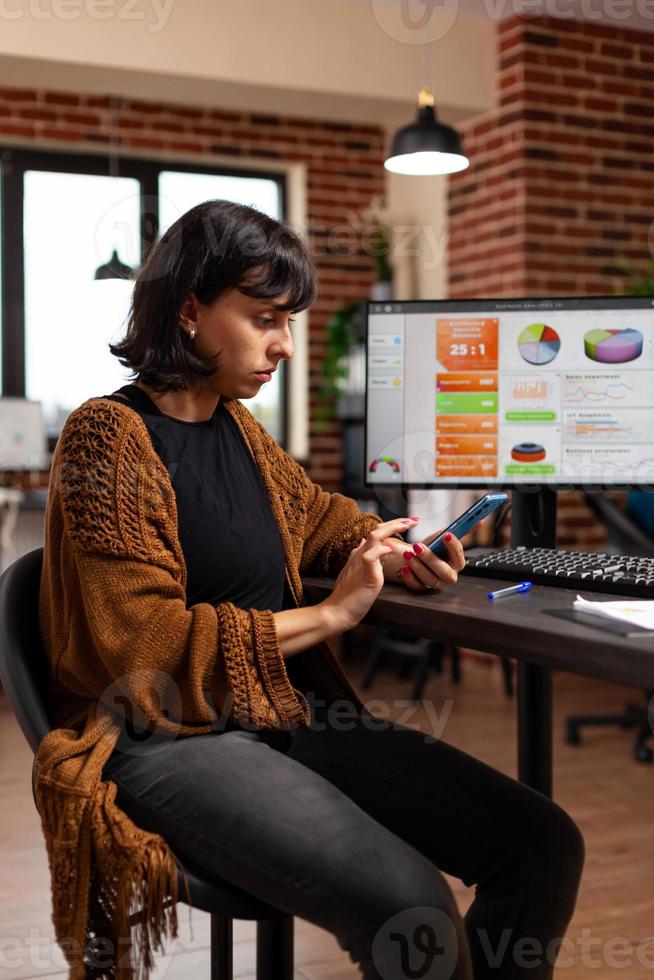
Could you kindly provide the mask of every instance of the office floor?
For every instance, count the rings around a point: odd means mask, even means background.
[[[565,963],[556,970],[557,980],[581,980],[591,973],[596,979],[618,976],[623,980],[644,980],[654,964],[654,843],[651,820],[654,797],[654,765],[638,765],[631,755],[632,734],[616,729],[594,730],[581,748],[566,747],[561,736],[564,715],[574,712],[619,710],[625,698],[639,699],[638,692],[568,675],[555,676],[555,797],[578,821],[587,842],[587,861],[575,917],[569,931]],[[11,980],[45,977],[55,980],[66,978],[62,954],[51,940],[49,877],[46,856],[30,788],[31,754],[4,699],[0,696],[0,978]],[[462,684],[456,688],[447,676],[431,678],[423,693],[439,716],[448,718],[442,737],[504,771],[513,774],[515,737],[514,706],[503,693],[498,662],[464,661]],[[303,980],[356,980],[361,975],[330,934],[296,918],[296,978]],[[180,937],[159,960],[151,980],[179,980],[190,975],[208,976],[209,919],[203,912],[192,912],[193,939],[189,938],[188,907],[180,905]],[[392,670],[385,668],[363,698],[377,715],[383,710],[376,700],[391,705],[391,717],[426,731],[434,730],[426,709],[414,710],[398,702],[408,699],[411,681],[398,679]],[[235,923],[234,974],[242,980],[254,979],[254,924]],[[463,912],[471,900],[472,892],[452,878],[452,885]],[[355,660],[345,666],[355,685],[362,674],[362,664]]]

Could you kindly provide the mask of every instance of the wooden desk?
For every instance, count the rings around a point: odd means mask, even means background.
[[[386,584],[363,622],[410,635],[445,640],[495,654],[513,657],[518,661],[517,705],[518,719],[518,775],[519,779],[551,797],[552,785],[552,754],[551,669],[558,669],[642,688],[654,688],[654,638],[628,639],[546,615],[542,610],[570,608],[577,593],[573,590],[534,585],[532,591],[493,602],[488,601],[485,593],[511,584],[504,581],[461,575],[457,584],[439,594],[413,593],[402,586]],[[307,603],[321,602],[331,591],[335,580],[305,577],[303,581]],[[600,593],[584,593],[588,598],[600,598]]]

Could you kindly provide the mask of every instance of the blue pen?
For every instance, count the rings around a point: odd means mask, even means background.
[[[513,594],[529,591],[532,587],[533,583],[530,581],[525,581],[516,585],[493,592],[489,592],[487,596],[489,600],[493,600],[499,598]]]

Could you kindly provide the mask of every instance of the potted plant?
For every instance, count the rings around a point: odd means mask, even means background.
[[[391,240],[389,227],[377,216],[373,221],[371,233],[369,237],[369,248],[368,253],[373,260],[377,275],[376,281],[372,284],[370,298],[376,301],[384,301],[392,298],[392,289],[393,271],[390,261]]]
[[[327,352],[322,364],[323,382],[317,393],[318,404],[314,412],[314,422],[322,429],[336,415],[342,415],[339,411],[334,412],[334,402],[341,397],[349,374],[347,359],[353,347],[364,342],[366,300],[356,300],[336,309],[328,323],[326,336]]]
[[[616,263],[617,270],[628,279],[627,287],[623,292],[627,295],[654,295],[654,261],[650,261],[643,267],[642,271],[637,272],[628,261],[622,260]]]

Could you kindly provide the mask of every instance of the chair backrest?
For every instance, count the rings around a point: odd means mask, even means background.
[[[600,493],[593,493],[587,492],[584,496],[587,504],[605,526],[607,530],[607,545],[605,550],[609,553],[649,557],[654,557],[654,542],[638,524],[610,498]]]
[[[49,663],[39,633],[38,604],[40,576],[44,549],[38,548],[24,555],[7,568],[0,578],[0,680],[22,730],[33,751],[51,728],[48,718]]]

